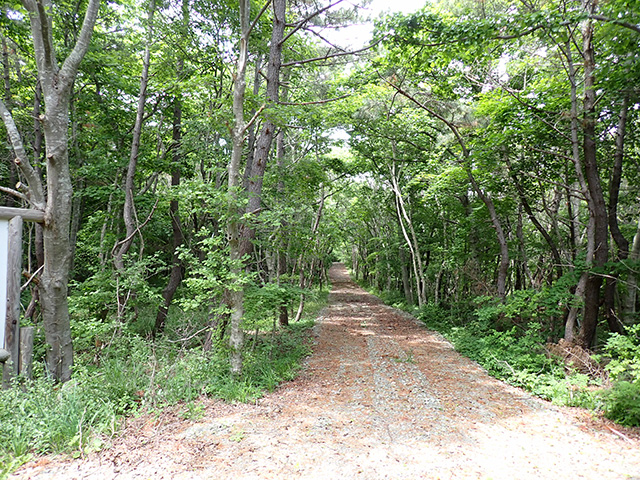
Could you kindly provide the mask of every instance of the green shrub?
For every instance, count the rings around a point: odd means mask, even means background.
[[[630,426],[640,426],[640,383],[635,383],[624,381],[620,381],[613,384],[612,388],[602,393],[604,403],[603,408],[606,417],[620,424]]]
[[[604,348],[605,355],[610,358],[606,367],[613,381],[628,381],[634,383],[640,383],[640,324],[628,327],[625,335],[614,333],[610,334]]]
[[[613,385],[611,389],[602,393],[603,409],[606,416],[612,420],[627,426],[640,426],[640,324],[627,328],[626,335],[611,333],[604,347],[604,355],[609,359],[605,368],[609,372]]]

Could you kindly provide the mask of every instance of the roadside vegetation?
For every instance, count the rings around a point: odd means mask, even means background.
[[[617,423],[627,426],[640,426],[640,325],[630,326],[625,334],[610,333],[603,336],[597,353],[592,355],[581,349],[557,348],[558,331],[553,329],[544,302],[549,302],[551,296],[532,298],[536,292],[518,292],[501,303],[489,297],[478,297],[467,303],[437,306],[430,304],[420,307],[407,305],[398,291],[378,291],[368,286],[374,294],[378,295],[384,302],[413,314],[428,328],[439,332],[453,344],[457,351],[477,362],[493,376],[510,384],[524,389],[539,397],[558,405],[580,407],[600,413]]]

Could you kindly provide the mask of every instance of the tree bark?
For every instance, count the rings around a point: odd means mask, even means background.
[[[392,189],[394,193],[397,219],[401,228],[404,238],[412,258],[412,263],[416,284],[416,290],[419,307],[423,306],[426,302],[426,282],[424,276],[424,269],[417,239],[411,220],[404,206],[402,195],[396,176],[395,161],[394,157],[390,174]]]
[[[608,221],[612,236],[618,248],[618,257],[622,260],[627,259],[629,247],[629,242],[622,234],[619,229],[617,211],[620,188],[622,176],[624,153],[624,146],[628,109],[629,97],[627,93],[623,98],[622,102],[616,135],[616,151],[614,157],[614,163],[609,184],[609,194]]]
[[[248,149],[248,153],[245,164],[245,168],[243,176],[243,186],[246,188],[250,179],[253,166],[255,153],[256,135],[256,122],[249,126],[247,138]],[[262,67],[263,55],[259,53],[256,57],[255,62],[255,67],[253,87],[253,94],[255,98],[258,98],[262,81]],[[256,115],[256,109],[251,109],[251,116]]]
[[[565,42],[564,53],[567,59],[567,67],[571,89],[571,151],[577,179],[587,204],[589,212],[589,222],[587,228],[587,242],[586,261],[587,269],[580,276],[575,294],[583,300],[582,310],[583,314],[578,337],[575,333],[579,308],[575,306],[570,309],[565,325],[564,339],[570,342],[578,341],[584,346],[590,346],[595,336],[595,331],[600,303],[600,288],[602,284],[602,277],[592,274],[589,269],[597,265],[604,255],[604,264],[608,255],[608,243],[607,214],[597,169],[597,163],[595,141],[595,121],[593,114],[595,104],[593,47],[591,43],[594,29],[588,20],[583,27],[583,46],[584,84],[582,148],[583,160],[580,156],[580,150],[577,85],[578,81],[575,65],[573,61],[570,41]],[[602,233],[604,219],[604,245],[602,241]],[[582,4],[587,8],[588,0]]]
[[[9,53],[6,38],[0,34],[2,50],[3,77],[4,85],[4,102],[6,106],[10,111],[11,108],[11,89],[10,74]]]
[[[284,134],[284,130],[281,128],[276,136],[276,152],[277,164],[279,175],[279,179],[277,188],[279,195],[284,195],[284,182],[282,177],[285,167],[285,155]],[[277,275],[278,283],[280,285],[281,277],[287,273],[287,264],[286,245],[283,239],[277,249]],[[282,304],[279,308],[279,322],[281,326],[288,326],[289,324],[288,304]]]
[[[628,93],[623,97],[616,135],[616,151],[614,157],[614,163],[609,184],[608,222],[611,235],[617,246],[618,260],[624,260],[628,257],[629,251],[629,243],[619,229],[617,211],[622,174],[624,154],[624,145],[628,107]],[[616,314],[616,308],[615,301],[618,282],[618,273],[607,277],[604,294],[604,303],[605,315],[610,331],[618,333],[623,333],[623,323]]]
[[[245,212],[250,215],[255,215],[260,211],[262,195],[263,180],[276,127],[273,121],[268,116],[257,139],[255,152],[246,183],[246,189],[248,196],[248,203]],[[273,0],[273,26],[270,44],[267,77],[267,103],[275,107],[279,100],[280,78],[280,71],[282,63],[282,54],[284,34],[286,23],[286,0]],[[243,226],[240,246],[243,256],[251,253],[255,236],[255,230],[249,226]]]
[[[506,298],[506,285],[508,272],[510,261],[507,239],[503,229],[502,224],[496,212],[494,203],[490,195],[483,191],[477,183],[472,173],[471,168],[467,166],[467,173],[470,181],[476,193],[485,205],[489,213],[493,228],[494,228],[500,249],[500,261],[498,270],[497,287],[497,292],[499,297],[503,302]]]
[[[6,38],[0,34],[2,46],[2,59],[3,69],[4,91],[4,103],[7,109],[10,113],[12,106],[12,102],[10,74],[9,52]],[[13,186],[16,185],[18,177],[16,165],[14,162],[10,162],[9,169],[9,185]],[[9,207],[16,206],[16,198],[12,195],[7,195],[4,205]],[[34,115],[34,119],[38,118]],[[37,120],[33,121],[37,124]]]
[[[147,41],[145,46],[136,115],[133,131],[132,141],[124,188],[125,198],[123,210],[123,219],[125,226],[125,237],[115,245],[113,259],[116,270],[119,275],[125,275],[124,258],[133,243],[138,226],[136,217],[134,192],[135,184],[135,176],[143,126],[150,67],[150,52],[153,30],[153,19],[155,11],[155,0],[151,0],[147,18]],[[118,319],[122,318],[125,305],[118,299]]]
[[[405,251],[401,246],[399,249],[399,258],[401,265],[401,272],[402,282],[405,299],[409,305],[413,305],[414,303],[413,293],[410,279],[409,270],[407,266]],[[437,305],[437,299],[436,302]]]
[[[179,214],[179,205],[178,200],[172,198],[169,210],[172,228],[172,258],[171,269],[168,282],[162,293],[163,303],[159,308],[156,317],[154,328],[154,336],[163,331],[165,326],[169,308],[176,292],[183,278],[184,272],[184,268],[178,254],[178,249],[184,242],[183,232]],[[182,131],[182,100],[179,93],[174,100],[172,138],[173,142],[172,149],[173,150],[172,159],[171,186],[175,188],[179,186],[181,182],[181,170],[180,166],[182,157],[181,153]],[[181,58],[178,65],[178,79],[181,74],[183,62]]]
[[[250,27],[250,0],[239,0],[239,9],[241,32],[236,68],[233,85],[233,106],[234,124],[231,131],[232,143],[232,153],[228,168],[228,210],[227,235],[229,243],[230,257],[230,273],[236,284],[227,289],[226,294],[231,312],[229,321],[230,329],[229,345],[230,349],[230,371],[232,376],[238,377],[242,372],[242,350],[244,342],[244,333],[241,327],[241,323],[244,312],[244,299],[243,286],[241,280],[243,270],[240,232],[241,226],[238,209],[239,191],[241,184],[240,167],[242,158],[246,128],[244,116],[244,102],[246,87],[246,73]]]

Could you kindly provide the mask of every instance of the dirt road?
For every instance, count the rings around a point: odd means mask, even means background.
[[[44,460],[15,474],[14,479],[324,479],[554,479],[640,479],[640,443],[634,439],[621,437],[599,422],[592,422],[582,411],[556,408],[487,376],[477,365],[457,354],[445,340],[421,327],[416,320],[387,306],[351,282],[343,265],[335,264],[331,270],[333,286],[329,304],[317,324],[317,344],[300,377],[252,405],[228,405],[215,401],[204,401],[206,417],[197,422],[181,420],[175,415],[133,421],[110,450],[69,463]]]

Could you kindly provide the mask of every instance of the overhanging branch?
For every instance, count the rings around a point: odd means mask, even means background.
[[[640,33],[640,25],[634,24],[620,20],[611,18],[601,15],[593,14],[588,17],[591,19],[614,24],[631,30],[637,32],[635,33]]]

